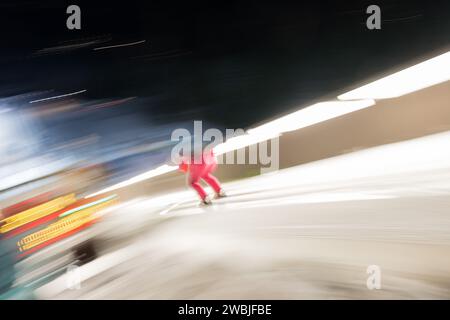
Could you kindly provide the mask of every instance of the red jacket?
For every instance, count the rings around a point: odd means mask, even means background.
[[[192,170],[193,168],[197,171],[199,169],[203,171],[204,170],[212,171],[217,165],[217,162],[213,151],[212,148],[209,152],[205,151],[202,156],[201,163],[197,164],[192,162],[194,162],[193,156],[190,158],[182,159],[181,163],[179,165],[179,170],[186,173],[187,172]]]

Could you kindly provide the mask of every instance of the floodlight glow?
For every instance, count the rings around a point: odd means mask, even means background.
[[[394,98],[450,80],[450,51],[446,53],[418,64],[371,83],[338,96],[338,100],[373,99],[381,99]]]
[[[279,136],[279,133],[273,132],[275,133],[259,134],[246,134],[234,137],[229,139],[225,142],[216,146],[214,149],[214,154],[219,155],[244,148],[248,146],[256,144],[261,142],[266,141]]]
[[[255,128],[248,130],[249,135],[267,136],[271,134],[287,132],[296,130],[322,122],[343,115],[365,108],[375,105],[375,100],[369,99],[368,100],[346,101],[333,101],[321,102],[305,108]]]
[[[149,179],[169,172],[177,170],[176,166],[163,165],[157,168],[146,172],[127,180],[94,193],[87,196],[84,198],[88,198],[111,191],[128,186],[129,185]]]

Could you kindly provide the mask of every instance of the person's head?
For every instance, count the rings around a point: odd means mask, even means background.
[[[178,165],[182,162],[190,162],[201,163],[205,152],[210,153],[212,149],[211,144],[202,140],[201,137],[195,137],[189,136],[187,137],[177,136],[178,138],[182,138],[172,149],[171,156],[171,160],[174,164]]]

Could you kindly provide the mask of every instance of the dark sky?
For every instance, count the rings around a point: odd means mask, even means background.
[[[142,117],[164,122],[203,119],[231,127],[242,127],[293,110],[327,96],[334,96],[359,83],[381,76],[384,72],[405,66],[419,58],[428,58],[448,50],[450,42],[450,0],[414,1],[410,0],[372,1],[258,1],[254,0],[226,1],[62,1],[44,1],[2,0],[0,4],[0,98],[41,90],[54,90],[61,93],[87,89],[83,99],[114,99],[135,96],[143,100]],[[82,30],[71,31],[66,28],[66,7],[70,4],[80,5],[82,12]],[[369,4],[378,4],[382,11],[382,30],[371,31],[366,28],[366,9]],[[144,44],[107,50],[92,50],[97,47],[127,43],[144,40]],[[92,41],[96,43],[67,50],[60,49],[69,45],[85,44]]]

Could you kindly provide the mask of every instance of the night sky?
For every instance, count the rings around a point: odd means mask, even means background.
[[[1,36],[0,67],[0,98],[39,91],[52,90],[63,93],[86,89],[83,99],[118,99],[137,96],[143,104],[139,109],[144,119],[163,123],[201,119],[211,121],[231,128],[244,127],[299,108],[326,97],[333,97],[342,92],[422,59],[428,58],[448,50],[450,43],[450,1],[413,1],[409,0],[375,1],[232,1],[117,1],[41,1],[1,0],[0,5],[0,32]],[[371,31],[366,28],[366,7],[371,4],[380,5],[382,12],[382,29]],[[80,5],[82,13],[82,30],[68,30],[66,26],[66,9],[69,4]],[[93,48],[142,41],[146,42],[133,46],[98,51]]]

